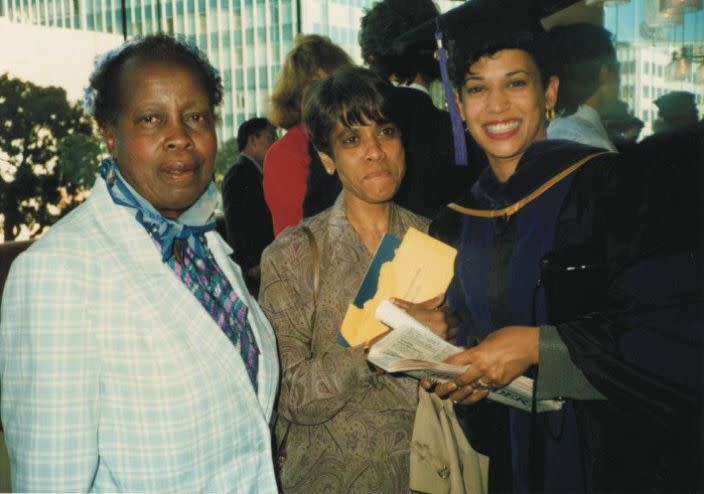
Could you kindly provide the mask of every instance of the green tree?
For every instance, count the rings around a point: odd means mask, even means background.
[[[55,87],[43,87],[5,75],[0,75],[0,211],[2,215],[2,229],[5,242],[14,239],[25,225],[32,237],[39,235],[81,199],[76,197],[79,190],[87,184],[86,177],[76,172],[75,167],[86,166],[90,162],[94,171],[97,159],[95,141],[89,140],[93,135],[93,127],[90,119],[78,104],[71,104],[67,101],[65,89]],[[72,160],[80,152],[84,153],[79,163],[64,172],[59,153]]]
[[[104,151],[102,142],[96,135],[76,133],[67,135],[58,142],[57,150],[60,179],[65,183],[69,195],[74,196],[80,192],[92,188],[96,177],[98,162],[97,157],[103,155]]]

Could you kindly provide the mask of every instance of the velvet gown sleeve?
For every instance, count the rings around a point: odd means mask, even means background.
[[[558,333],[572,360],[595,388],[609,399],[604,403],[581,402],[585,423],[593,433],[591,440],[601,446],[595,448],[593,468],[612,484],[630,476],[622,471],[625,460],[631,471],[629,488],[634,489],[637,481],[650,488],[659,484],[675,491],[701,490],[702,485],[702,425],[704,378],[702,359],[704,352],[704,266],[701,236],[704,231],[701,164],[704,160],[702,144],[697,158],[680,160],[667,153],[654,160],[647,158],[658,154],[646,147],[638,148],[610,173],[604,192],[609,309],[556,324]],[[621,465],[619,472],[608,465]]]
[[[604,217],[606,261],[609,275],[608,292],[609,310],[587,315],[556,326],[573,360],[596,387],[626,410],[635,409],[670,423],[674,408],[701,410],[701,393],[704,389],[701,358],[704,340],[701,330],[704,325],[704,269],[701,234],[704,230],[701,195],[702,187],[701,160],[654,162],[646,159],[647,148],[622,157],[620,165],[613,168],[604,187],[602,213]]]

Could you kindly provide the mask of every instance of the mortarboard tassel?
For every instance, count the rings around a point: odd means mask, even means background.
[[[448,68],[447,53],[443,46],[442,37],[442,33],[438,25],[435,33],[435,37],[438,49],[438,57],[441,76],[448,108],[451,120],[455,154],[455,164],[461,166],[466,166],[468,165],[466,144],[463,127],[456,104],[449,78]]]

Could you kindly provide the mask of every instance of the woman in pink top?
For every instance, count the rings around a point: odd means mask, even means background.
[[[286,134],[269,148],[264,160],[263,185],[265,200],[271,212],[275,236],[287,227],[298,224],[303,216],[303,201],[306,190],[306,181],[311,160],[308,149],[309,140],[301,120],[301,100],[304,92],[312,80],[323,78],[338,67],[354,63],[347,54],[327,37],[316,35],[303,35],[297,37],[294,48],[288,53],[278,79],[272,96],[269,120],[276,126],[287,130]]]

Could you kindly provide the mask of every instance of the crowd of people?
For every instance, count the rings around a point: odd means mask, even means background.
[[[271,114],[243,122],[236,137],[240,155],[221,183],[227,239],[215,231],[218,192],[213,181],[217,110],[224,92],[221,77],[198,49],[164,34],[127,42],[103,58],[90,79],[94,118],[109,154],[87,201],[56,224],[14,262],[3,296],[0,323],[0,410],[10,459],[13,489],[20,491],[380,493],[431,492],[697,492],[704,488],[702,452],[704,269],[702,264],[704,129],[688,92],[660,97],[657,134],[637,143],[641,125],[618,99],[619,69],[610,33],[598,25],[579,23],[543,29],[544,1],[474,0],[441,15],[431,0],[380,0],[361,19],[360,45],[367,68],[357,67],[341,48],[321,35],[300,36],[285,61],[271,99]],[[340,326],[384,234],[400,237],[413,227],[457,248],[454,277],[447,291],[421,303],[396,302],[438,336],[462,347],[447,363],[467,366],[463,374],[443,382],[385,373],[367,360],[370,343],[352,347],[339,344]],[[455,461],[430,457],[415,442],[427,414],[415,413],[430,403],[441,411],[443,427],[450,427]],[[533,400],[561,399],[562,409],[541,413],[512,408],[486,398],[522,375],[533,378]],[[454,91],[445,111],[434,106],[427,88],[439,78]]]

